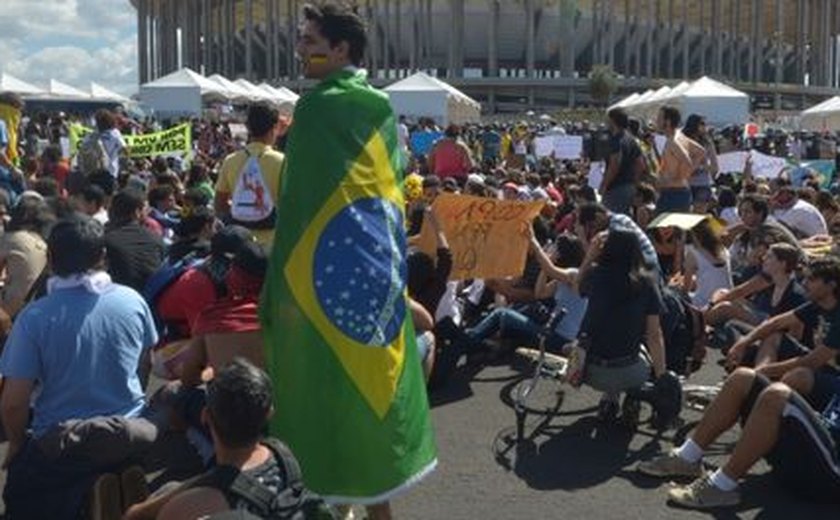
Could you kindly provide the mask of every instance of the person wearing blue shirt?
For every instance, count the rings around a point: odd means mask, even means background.
[[[112,282],[104,271],[105,241],[102,225],[87,216],[77,215],[56,224],[47,242],[52,275],[47,284],[48,294],[24,308],[16,319],[0,361],[0,369],[5,381],[0,407],[9,443],[4,467],[9,468],[4,498],[9,514],[16,518],[62,518],[81,507],[81,499],[98,475],[117,467],[138,456],[155,441],[163,422],[145,414],[145,398],[138,371],[145,350],[155,344],[158,338],[151,313],[143,298],[132,289]],[[61,494],[47,500],[50,492]]]

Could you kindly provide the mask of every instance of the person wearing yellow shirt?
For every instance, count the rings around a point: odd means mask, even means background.
[[[257,103],[249,107],[246,124],[249,134],[249,141],[245,148],[228,155],[222,164],[216,186],[215,205],[216,212],[227,223],[240,225],[251,230],[259,243],[268,251],[273,243],[276,215],[276,206],[285,156],[273,147],[281,128],[280,115],[277,109],[267,104]]]

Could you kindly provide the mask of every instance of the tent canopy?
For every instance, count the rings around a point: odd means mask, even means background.
[[[51,79],[48,88],[48,94],[53,97],[64,98],[68,98],[87,99],[92,98],[90,94],[54,79]]]
[[[188,88],[198,89],[201,96],[217,97],[226,98],[224,89],[217,83],[188,68],[184,68],[145,84],[141,86],[142,89]]]
[[[12,92],[21,95],[40,95],[45,94],[44,90],[6,73],[2,73],[0,76],[0,91]]]
[[[260,88],[246,79],[241,78],[233,82],[248,92],[252,99],[259,100],[270,100],[270,95],[266,91]]]
[[[95,99],[101,100],[121,102],[122,103],[126,103],[130,101],[129,99],[94,82],[90,82],[90,96]]]
[[[801,116],[801,126],[803,130],[818,131],[836,130],[840,128],[840,96],[835,96],[802,112]]]
[[[252,94],[246,89],[225,77],[219,74],[209,75],[209,79],[217,83],[227,95],[230,100],[239,101],[247,101],[252,99]]]
[[[140,87],[140,97],[143,102],[156,112],[168,115],[200,115],[203,107],[203,101],[228,101],[228,95],[220,84],[195,72],[188,68],[184,68],[145,84]]]
[[[608,108],[610,109],[627,107],[631,105],[640,97],[640,93],[633,93],[613,105]]]
[[[480,104],[454,87],[421,71],[389,86],[384,89],[389,96],[396,114],[417,117],[430,117],[442,124],[460,124],[479,121],[481,109]]]

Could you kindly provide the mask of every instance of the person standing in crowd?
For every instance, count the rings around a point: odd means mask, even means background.
[[[118,497],[105,497],[103,493],[117,477],[100,474],[117,468],[143,453],[155,441],[166,420],[146,414],[144,396],[137,370],[145,350],[156,343],[157,335],[150,310],[138,292],[113,282],[104,270],[105,240],[102,225],[86,216],[77,215],[56,225],[49,236],[48,247],[52,276],[48,283],[48,294],[19,313],[0,360],[4,383],[0,409],[9,443],[4,466],[9,472],[3,499],[11,518],[75,518],[95,478],[93,511],[98,514]]]
[[[24,189],[24,175],[18,166],[19,159],[18,148],[18,127],[24,104],[20,97],[13,93],[5,92],[0,95],[0,188],[4,189],[10,196],[13,203]]]
[[[367,504],[370,520],[389,520],[392,516],[389,500],[433,470],[437,462],[423,374],[410,321],[410,306],[406,296],[406,239],[396,121],[387,96],[370,85],[361,67],[368,42],[364,21],[349,8],[327,2],[319,7],[306,5],[297,50],[306,77],[319,82],[297,103],[287,145],[289,159],[278,206],[279,220],[261,305],[261,319],[266,341],[266,365],[277,387],[275,394],[280,412],[272,422],[271,431],[286,440],[299,458],[309,486],[317,492],[342,502]]]
[[[444,137],[435,143],[428,156],[428,167],[431,174],[437,175],[440,179],[453,178],[459,181],[463,186],[468,175],[473,170],[474,164],[470,150],[460,139],[461,131],[456,125],[450,125],[445,130]]]
[[[691,114],[688,118],[682,132],[689,139],[703,148],[703,153],[695,146],[691,146],[689,152],[694,162],[701,163],[695,169],[688,181],[691,188],[693,204],[693,209],[695,213],[705,214],[713,200],[712,186],[714,178],[718,172],[717,153],[708,131],[705,118],[696,114]]]
[[[636,140],[628,130],[628,116],[624,110],[618,108],[608,111],[609,130],[611,135],[610,150],[607,167],[599,189],[603,197],[603,203],[611,212],[629,215],[635,194],[637,184],[646,168],[644,159],[640,148]]]
[[[78,159],[79,167],[83,175],[88,175],[100,169],[107,169],[116,180],[120,175],[120,158],[127,152],[127,146],[117,125],[116,114],[103,108],[95,113],[96,130],[86,137],[80,145]]]
[[[249,106],[247,115],[246,124],[249,134],[249,143],[245,148],[227,156],[222,164],[215,190],[215,208],[217,216],[223,220],[248,228],[252,231],[261,245],[268,251],[272,245],[276,220],[276,207],[285,155],[272,147],[277,139],[280,121],[278,109],[266,103],[257,103]]]
[[[688,139],[679,132],[679,128],[681,121],[681,115],[678,109],[666,106],[660,109],[658,117],[658,124],[660,131],[666,135],[667,141],[661,159],[659,179],[659,195],[656,208],[657,213],[670,212],[690,212],[692,203],[692,196],[689,181],[694,169],[688,147]]]

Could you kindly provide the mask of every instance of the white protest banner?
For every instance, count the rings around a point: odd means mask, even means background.
[[[722,154],[718,156],[719,173],[742,173],[745,169],[747,157],[749,156],[749,152],[731,152]]]
[[[596,190],[598,190],[603,180],[605,173],[606,167],[606,163],[602,161],[590,163],[590,168],[588,178],[588,182],[589,186]]]
[[[789,164],[785,158],[770,156],[762,153],[755,150],[751,150],[751,154],[752,166],[751,170],[754,177],[765,178],[777,178]]]
[[[582,136],[554,136],[554,154],[556,159],[567,159],[576,160],[581,158],[583,151],[583,140]]]
[[[534,153],[537,158],[541,158],[550,156],[554,152],[555,136],[539,136],[534,139]]]

